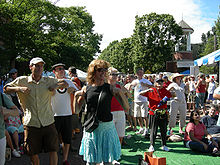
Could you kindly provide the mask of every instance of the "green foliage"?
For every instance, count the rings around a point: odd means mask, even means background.
[[[16,61],[28,61],[32,58],[38,56],[44,58],[47,64],[45,69],[49,70],[51,65],[55,63],[62,62],[68,66],[73,65],[78,68],[85,70],[90,62],[99,50],[100,41],[102,36],[93,31],[94,24],[91,15],[87,13],[84,7],[72,7],[66,8],[58,7],[45,0],[10,0],[6,1],[1,1],[0,6],[0,39],[4,44],[0,49],[0,65],[9,69],[9,66],[14,67]]]
[[[172,16],[168,14],[162,14],[160,15],[155,13],[151,13],[151,14],[140,17],[136,16],[136,24],[133,37],[135,42],[134,47],[135,56],[134,56],[133,60],[135,64],[134,68],[142,67],[153,72],[157,72],[165,70],[165,61],[168,61],[172,59],[173,48],[177,42],[181,37],[182,31],[181,27],[177,24]]]
[[[214,67],[215,68],[214,66],[208,66],[204,65],[206,66],[201,66],[199,69],[201,73],[208,74],[216,74]]]
[[[202,53],[200,53],[199,57],[201,57],[211,53],[216,50],[220,49],[220,18],[218,15],[218,19],[215,21],[215,25],[211,28],[213,29],[209,31],[205,34],[203,33],[201,38],[204,46],[204,49]],[[207,74],[213,74],[218,72],[218,65],[214,66],[201,66],[199,70],[204,73]]]
[[[103,50],[102,54],[99,57],[99,59],[103,59],[109,62],[110,62],[111,65],[116,68],[121,72],[126,73],[132,73],[133,71],[132,51],[132,38],[124,38],[119,42],[117,41],[113,41],[107,48]]]
[[[120,42],[116,41],[110,44],[102,53],[99,58],[104,59],[108,61],[121,72],[128,73],[128,72],[133,73],[138,68],[143,68],[152,72],[157,72],[165,70],[165,61],[168,61],[172,59],[173,48],[177,42],[180,38],[182,33],[182,29],[176,23],[174,19],[171,15],[165,14],[160,15],[155,13],[151,13],[151,14],[140,17],[136,16],[136,19],[134,33],[130,38],[122,39]]]
[[[215,31],[217,38],[217,49],[220,49],[220,16],[219,14],[217,21],[215,21],[215,30],[217,31]],[[220,9],[220,6],[219,7]],[[219,11],[219,13],[220,13],[220,12]]]

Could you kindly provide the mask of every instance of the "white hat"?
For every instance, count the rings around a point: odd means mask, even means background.
[[[174,73],[172,76],[172,80],[173,82],[174,78],[179,77],[184,77],[184,75],[178,73]]]
[[[33,65],[41,62],[45,64],[45,63],[42,58],[38,57],[31,59],[30,64],[31,65]]]

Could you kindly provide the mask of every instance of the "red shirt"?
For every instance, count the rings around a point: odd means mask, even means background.
[[[170,85],[169,84],[173,83],[172,82],[168,80],[167,82],[163,82],[163,87],[166,88]]]
[[[119,103],[117,99],[113,96],[112,98],[111,105],[111,112],[118,111],[124,111],[122,107]],[[118,84],[116,84],[116,88],[120,88],[122,87]]]
[[[189,122],[191,123],[188,123],[185,129],[184,141],[191,141],[190,137],[189,136],[189,132],[193,132],[194,133],[194,137],[199,140],[203,140],[202,139],[204,135],[204,131],[206,128],[204,124],[202,123],[197,124],[199,125],[194,125],[196,124]]]
[[[172,97],[170,92],[163,87],[164,88],[158,89],[158,93],[156,88],[150,88],[154,90],[152,91],[146,92],[143,96],[147,97],[149,102],[149,108],[151,109],[154,107],[152,106],[157,106],[162,99],[166,96],[169,98],[171,98]],[[167,108],[167,104],[165,104],[161,106],[157,109],[163,109]]]
[[[82,87],[81,88],[81,83],[78,77],[72,77],[71,80],[75,83],[73,84],[77,86],[76,87],[80,90]]]
[[[206,83],[202,84],[202,81],[201,83],[196,90],[196,93],[206,93]],[[201,81],[200,79],[199,81]],[[199,82],[198,81],[198,83],[199,83]]]

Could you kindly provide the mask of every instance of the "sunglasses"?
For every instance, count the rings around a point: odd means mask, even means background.
[[[112,76],[118,76],[118,74],[116,73],[112,73],[108,75]]]
[[[10,73],[13,75],[17,73],[17,72],[13,73]]]
[[[56,68],[56,71],[60,71],[65,70],[64,68]]]
[[[107,68],[100,68],[96,69],[96,71],[101,72],[107,72]]]
[[[199,114],[195,113],[194,116],[201,116]]]

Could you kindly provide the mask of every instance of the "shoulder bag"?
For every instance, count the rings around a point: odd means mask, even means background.
[[[102,89],[99,95],[98,101],[97,103],[97,107],[95,111],[93,112],[88,112],[87,110],[87,106],[85,107],[86,119],[83,124],[83,126],[85,130],[85,131],[90,133],[94,131],[99,125],[99,121],[97,116],[97,112],[99,107],[101,95],[102,95],[103,89]]]

